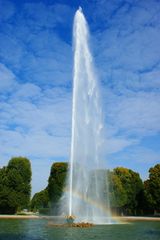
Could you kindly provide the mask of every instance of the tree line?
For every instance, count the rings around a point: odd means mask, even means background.
[[[30,162],[27,158],[17,157],[10,160],[7,166],[0,169],[0,213],[15,213],[25,208],[35,212],[38,211],[42,214],[58,214],[58,204],[63,192],[65,184],[68,168],[68,163],[64,162],[57,162],[52,164],[47,187],[39,192],[34,194],[33,198],[30,201],[31,193],[31,166]],[[108,191],[105,193],[106,201],[109,194],[111,210],[116,214],[123,215],[151,215],[160,212],[160,164],[158,164],[149,169],[149,178],[143,182],[140,177],[139,173],[133,171],[133,170],[122,167],[118,167],[111,170],[99,170],[106,174],[106,179],[109,183]]]

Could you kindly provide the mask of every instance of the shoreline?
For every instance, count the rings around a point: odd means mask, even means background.
[[[145,216],[147,217],[141,216],[114,216],[113,219],[119,220],[123,222],[124,221],[160,221],[160,217],[149,217]],[[51,216],[46,216],[30,215],[0,215],[0,219],[50,219],[53,217]]]
[[[0,219],[41,219],[41,216],[33,215],[0,215]]]
[[[149,217],[145,216],[147,217],[143,216],[121,216],[123,217],[119,216],[121,217],[114,217],[120,220],[121,221],[160,221],[160,217]]]

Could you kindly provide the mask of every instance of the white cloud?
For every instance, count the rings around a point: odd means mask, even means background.
[[[24,53],[24,47],[22,43],[18,41],[12,32],[13,31],[9,31],[5,33],[1,32],[0,35],[0,56],[4,63],[11,66],[16,70],[20,68],[21,64],[22,59],[23,61]]]
[[[98,35],[98,39],[96,43],[98,48],[96,50],[98,59],[97,61],[101,65],[104,72],[106,72],[110,69],[121,69],[134,72],[139,71],[146,70],[154,68],[154,66],[160,62],[160,54],[159,45],[160,39],[159,30],[155,27],[143,27],[142,29],[132,32],[126,36],[118,36],[118,29],[111,29],[113,30],[108,29]]]
[[[6,92],[10,91],[13,87],[15,84],[16,86],[16,80],[15,82],[16,77],[13,73],[13,72],[8,69],[4,64],[0,63],[0,92],[6,91]]]
[[[117,95],[112,93],[107,91],[106,94],[106,98],[110,99],[106,104],[105,108],[106,110],[106,121],[112,125],[113,127],[117,129],[117,133],[119,132],[123,132],[124,136],[134,135],[140,139],[145,136],[149,135],[153,135],[160,131],[160,125],[159,127],[160,117],[160,108],[159,104],[160,100],[159,94],[157,93],[136,92],[130,96],[122,95]]]
[[[139,86],[140,88],[145,90],[146,88],[146,90],[151,89],[149,90],[153,89],[158,90],[160,89],[160,70],[157,70],[153,71],[146,73],[140,75],[140,77],[141,83],[140,81]]]
[[[111,138],[106,139],[104,147],[105,150],[107,155],[110,154],[116,153],[121,151],[125,149],[126,147],[136,145],[138,141],[134,139],[130,139],[117,137],[116,136]]]
[[[14,94],[13,92],[12,98],[13,100],[22,99],[27,99],[25,100],[29,99],[36,100],[36,99],[41,97],[41,91],[40,87],[37,86],[37,85],[30,83],[24,83],[26,84],[22,84],[18,86],[17,91],[16,90]]]
[[[19,84],[17,82],[13,92],[11,92],[6,101],[1,100],[0,111],[1,109],[0,128],[0,151],[2,158],[8,153],[11,155],[23,155],[30,156],[34,158],[47,158],[67,156],[69,155],[71,116],[71,95],[69,91],[64,88],[50,88],[42,89],[34,84],[29,83]],[[7,72],[11,79],[15,76],[8,70]]]
[[[24,6],[24,10],[27,15],[28,15],[27,22],[30,26],[30,27],[39,28],[43,27],[52,28],[56,27],[59,23],[60,24],[66,25],[66,21],[70,23],[71,19],[70,19],[73,15],[73,11],[71,7],[67,5],[63,4],[59,4],[47,5],[42,2],[39,3],[25,3]]]
[[[115,90],[119,91],[119,93],[128,95],[127,94],[127,93],[135,95],[135,92],[142,91],[151,92],[156,91],[160,89],[160,72],[158,68],[155,70],[151,71],[147,71],[143,73],[138,73],[130,71],[127,71],[121,68],[119,69],[112,70],[111,76],[112,80],[112,82],[111,83]],[[110,84],[109,81],[108,84]],[[133,90],[133,94],[132,92]]]
[[[132,161],[137,160],[137,162],[146,164],[146,163],[151,165],[156,162],[158,163],[160,160],[160,152],[156,152],[153,150],[149,148],[142,147],[138,147],[135,149],[131,149],[133,150],[129,151],[130,160]]]
[[[21,133],[17,127],[16,131],[14,130],[0,130],[1,139],[0,150],[1,159],[7,152],[11,156],[30,156],[32,160],[32,158],[50,159],[52,158],[68,156],[69,154],[69,142],[70,138],[68,137],[60,137],[52,136],[48,135],[46,131],[43,130],[26,134],[25,133]]]
[[[31,82],[41,84],[59,85],[60,86],[70,84],[72,73],[72,52],[70,44],[59,36],[59,33],[53,28],[57,25],[65,28],[63,30],[64,32],[66,27],[71,29],[71,21],[68,27],[68,16],[70,20],[73,16],[73,12],[72,8],[66,5],[57,4],[51,5],[46,5],[43,3],[26,3],[22,12],[18,15],[16,15],[15,20],[16,24],[11,22],[6,24],[0,34],[0,56],[3,62],[14,70],[21,81]]]

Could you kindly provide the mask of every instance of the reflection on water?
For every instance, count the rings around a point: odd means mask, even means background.
[[[103,240],[120,240],[118,239],[125,240],[139,240],[143,238],[145,240],[160,240],[160,222],[135,222],[131,224],[121,224],[100,226],[96,226],[89,228],[77,228],[57,227],[53,227],[49,226],[47,220],[28,220],[30,219],[22,220],[14,220],[16,219],[8,220],[4,220],[0,219],[0,240],[88,240],[92,239]]]

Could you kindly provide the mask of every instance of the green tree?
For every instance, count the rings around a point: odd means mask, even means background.
[[[138,173],[135,172],[130,169],[120,167],[113,169],[114,174],[119,178],[122,184],[123,189],[125,190],[126,196],[127,197],[126,202],[123,207],[123,210],[125,214],[136,214],[136,212],[138,208],[138,202],[139,196],[141,193],[143,189],[143,183]]]
[[[121,213],[121,209],[126,205],[127,201],[127,194],[121,181],[121,180],[118,175],[114,172],[109,171],[108,174],[109,185],[109,189],[110,205],[113,211],[115,211],[115,213]]]
[[[35,195],[33,197],[31,201],[31,210],[36,211],[41,209],[42,208],[48,208],[49,206],[49,201],[48,190],[47,188],[37,193],[35,193]]]
[[[158,211],[159,213],[160,209],[160,164],[158,164],[153,167],[149,169],[149,179],[144,182],[144,187],[145,197],[147,204],[147,208],[151,210],[154,210],[154,212]]]
[[[15,191],[11,190],[7,185],[8,180],[7,175],[7,169],[6,167],[2,167],[4,168],[0,169],[0,213],[3,214],[15,213],[16,210],[18,206],[16,202],[16,196]]]
[[[7,169],[8,181],[7,186],[17,192],[17,202],[20,209],[26,208],[30,207],[29,206],[31,191],[31,174],[32,176],[31,170],[31,166],[30,162],[27,158],[21,157],[14,157],[9,161]]]
[[[68,164],[65,162],[56,162],[58,163],[54,163],[51,168],[50,175],[48,181],[48,190],[49,200],[53,209],[55,215],[57,212],[57,205],[59,200],[62,195],[63,190],[65,185],[66,177],[68,168]]]
[[[31,167],[30,162],[27,158],[21,157],[15,157],[10,160],[7,167],[2,168],[0,171],[0,212],[3,213],[15,213],[18,209],[20,210],[24,208],[28,208],[30,200],[31,186],[30,181],[31,183]]]

